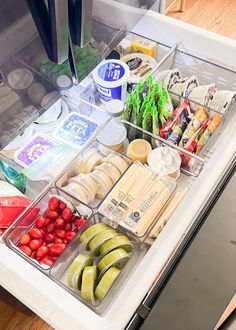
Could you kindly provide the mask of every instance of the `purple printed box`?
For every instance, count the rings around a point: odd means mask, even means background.
[[[31,139],[29,143],[15,153],[14,158],[17,163],[24,167],[26,167],[30,166],[35,162],[41,158],[43,156],[50,150],[59,144],[57,143],[46,136],[42,135],[34,135]]]

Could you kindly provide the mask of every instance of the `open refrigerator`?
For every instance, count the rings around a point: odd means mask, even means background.
[[[144,319],[150,310],[146,303],[156,287],[160,287],[172,266],[181,253],[184,246],[201,220],[201,216],[208,208],[229,173],[235,165],[236,143],[236,116],[234,103],[222,118],[222,123],[202,153],[198,156],[186,153],[191,159],[192,167],[182,167],[179,184],[189,189],[169,220],[151,246],[137,240],[131,234],[130,239],[134,244],[135,248],[129,262],[122,272],[121,276],[107,297],[105,305],[92,305],[85,302],[66,285],[63,277],[71,260],[78,254],[77,241],[73,240],[50,269],[45,269],[30,261],[16,247],[17,238],[21,229],[28,230],[32,224],[27,217],[34,207],[45,208],[45,201],[52,192],[63,196],[76,205],[76,199],[61,190],[60,181],[73,164],[73,160],[62,169],[60,175],[50,182],[43,181],[29,182],[28,192],[33,202],[2,236],[0,245],[1,285],[56,329],[115,329],[134,328],[140,319]],[[157,42],[157,66],[154,73],[164,70],[179,67],[185,75],[196,74],[201,84],[215,83],[219,89],[236,90],[236,69],[234,58],[236,51],[236,42],[232,40],[161,15],[154,11],[148,11],[133,28],[132,23],[126,27],[128,31],[132,28],[132,33]],[[102,130],[108,121],[103,105],[99,102],[90,73],[87,71],[87,78],[78,86],[74,87],[64,98],[70,109],[99,122],[99,130]],[[83,211],[88,217],[88,221],[94,224],[100,222],[101,218],[97,211],[98,205],[83,205]],[[107,13],[114,8],[104,8],[100,2],[99,15],[111,25],[112,16]],[[22,58],[22,50],[15,53],[12,61],[30,68],[27,58]],[[127,8],[122,4],[114,3],[118,10],[117,18],[121,25]],[[124,34],[119,29],[111,44],[113,48]],[[139,15],[139,10],[130,10],[128,21],[132,22],[132,15]],[[82,153],[90,148],[96,136],[83,147]],[[26,127],[21,125],[14,133],[21,133]],[[47,78],[48,92],[53,89]],[[36,67],[33,72],[36,76],[40,75]],[[157,137],[153,137],[162,143],[166,142]],[[36,119],[31,116],[29,123]],[[179,151],[177,146],[169,145]],[[7,135],[6,142],[12,137]],[[12,160],[10,164],[16,166]],[[136,24],[137,18],[133,19]],[[107,52],[102,50],[103,55]],[[30,47],[30,42],[26,47]]]

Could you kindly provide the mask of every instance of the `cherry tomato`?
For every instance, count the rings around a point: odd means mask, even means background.
[[[30,235],[26,234],[24,234],[20,236],[19,243],[22,245],[29,245],[30,241],[31,240]]]
[[[44,246],[42,246],[37,250],[37,254],[36,252],[38,258],[41,259],[45,257],[48,253],[49,251],[48,247]]]
[[[59,244],[64,243],[62,239],[58,238],[54,240],[54,244]]]
[[[78,218],[75,222],[75,224],[78,230],[81,229],[81,228],[84,224],[86,221],[86,219],[82,218]]]
[[[66,207],[63,211],[61,217],[66,221],[64,222],[68,222],[71,221],[72,217],[72,210],[70,208]]]
[[[59,205],[58,209],[61,211],[62,211],[67,207],[66,203],[62,202],[64,201],[59,200]]]
[[[56,229],[55,232],[56,236],[61,239],[64,239],[66,234],[66,231],[62,229]]]
[[[45,242],[50,243],[51,243],[55,240],[55,236],[53,234],[49,233],[47,234],[45,234],[44,238],[43,238]]]
[[[58,217],[55,221],[55,227],[59,229],[63,228],[63,227],[65,223],[65,221],[63,219],[59,218]]]
[[[45,226],[47,226],[52,220],[46,217],[45,218]]]
[[[31,241],[29,245],[32,250],[36,250],[40,247],[41,247],[43,242],[42,241],[41,239],[35,239],[31,240]]]
[[[43,236],[46,232],[46,229],[42,228],[39,229]]]
[[[32,259],[36,259],[37,258],[36,251],[33,251],[30,256]]]
[[[59,256],[64,250],[66,246],[66,244],[62,243],[60,244],[54,244],[51,248],[50,246],[49,253],[54,256]]]
[[[36,226],[37,228],[41,228],[45,226],[46,225],[46,221],[44,217],[41,216],[37,218],[36,222]]]
[[[31,230],[30,228],[29,234],[31,238],[40,239],[42,238],[42,234],[41,231],[37,228],[32,228]]]
[[[54,219],[58,217],[58,213],[57,212],[53,210],[47,209],[45,212],[46,217],[50,219]]]
[[[65,230],[67,231],[71,231],[72,230],[72,226],[71,223],[66,223],[64,227]]]
[[[47,232],[50,233],[54,232],[55,230],[55,224],[53,223],[49,223],[47,227],[46,228]]]
[[[42,264],[44,264],[50,266],[54,263],[50,260],[45,258],[44,258],[39,262]]]
[[[32,252],[32,250],[30,249],[31,248],[25,245],[21,245],[20,244],[19,249],[28,256],[30,256]]]
[[[68,243],[71,241],[76,234],[76,233],[72,231],[68,231],[66,234],[65,238]]]
[[[48,202],[48,206],[50,210],[57,211],[57,210],[59,207],[59,202],[58,198],[54,197],[51,197]]]

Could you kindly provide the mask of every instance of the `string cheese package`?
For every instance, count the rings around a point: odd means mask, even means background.
[[[133,233],[141,239],[145,236],[149,229],[176,187],[176,181],[168,176],[164,176],[160,177],[149,168],[136,161],[129,169],[110,193],[100,207],[99,212],[105,216],[116,226],[120,225]]]

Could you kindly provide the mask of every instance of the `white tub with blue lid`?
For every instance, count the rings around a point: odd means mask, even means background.
[[[108,59],[110,60],[105,60],[98,65],[93,72],[93,78],[97,86],[98,91],[102,102],[107,102],[113,99],[125,100],[127,95],[127,81],[130,75],[130,71],[128,65],[121,61],[113,59]]]

